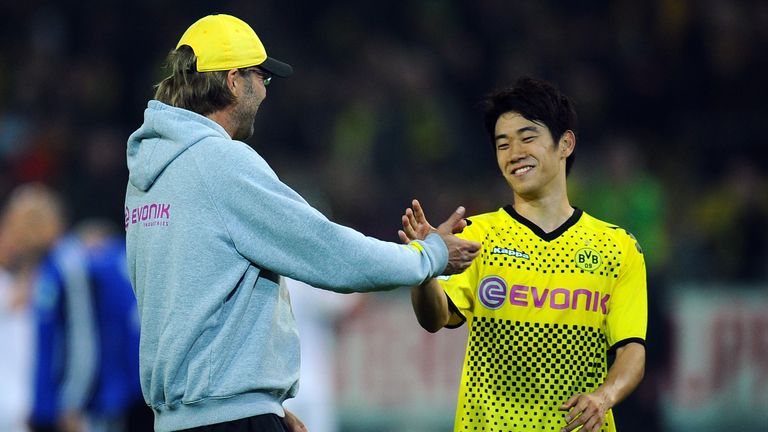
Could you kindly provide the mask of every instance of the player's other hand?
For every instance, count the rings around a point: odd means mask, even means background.
[[[561,432],[569,432],[583,425],[581,431],[588,432],[598,432],[603,425],[607,412],[610,407],[607,398],[603,397],[597,393],[586,393],[573,396],[567,401],[557,408],[561,411],[568,411],[565,417],[567,425],[561,429]]]
[[[470,266],[472,262],[479,253],[481,247],[479,243],[458,238],[454,234],[463,230],[467,224],[463,217],[465,212],[464,208],[460,207],[444,222],[436,229],[430,225],[418,200],[412,200],[413,209],[407,209],[402,217],[403,230],[398,231],[398,235],[403,242],[407,243],[414,240],[423,240],[430,233],[437,233],[442,238],[446,245],[449,252],[448,263],[442,274],[447,275],[460,273]]]

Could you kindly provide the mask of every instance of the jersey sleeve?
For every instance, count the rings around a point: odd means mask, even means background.
[[[456,328],[461,326],[465,322],[467,318],[473,314],[478,271],[478,262],[481,256],[478,256],[469,267],[462,273],[449,276],[439,276],[437,279],[447,296],[451,313],[451,317],[446,327],[449,328]],[[465,228],[463,232],[457,234],[457,237],[464,239],[482,243],[483,238],[482,231],[477,223],[473,223]]]
[[[619,347],[631,342],[645,343],[647,324],[647,291],[646,268],[641,248],[634,238],[628,235],[624,248],[626,259],[622,266],[610,300],[610,304],[607,316],[607,344],[612,351]]]

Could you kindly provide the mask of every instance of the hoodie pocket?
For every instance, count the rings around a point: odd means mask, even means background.
[[[250,327],[248,321],[257,317],[248,317],[248,307],[249,299],[253,294],[253,282],[258,278],[259,270],[250,264],[234,288],[230,292],[222,303],[217,313],[218,321],[217,334],[215,340],[211,344],[212,348],[210,359],[211,374],[210,379],[212,383],[211,396],[224,397],[232,395],[231,389],[224,388],[221,384],[222,376],[227,374],[230,368],[234,367],[236,359],[243,347]]]
[[[189,361],[187,365],[187,376],[184,385],[184,392],[181,402],[185,404],[194,403],[210,396],[211,368],[212,370],[212,347],[217,331],[214,323],[219,319],[215,316],[219,315],[218,311],[209,321],[204,330],[195,342],[190,350],[189,357]]]

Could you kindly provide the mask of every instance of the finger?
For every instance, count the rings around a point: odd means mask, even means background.
[[[416,217],[416,219],[418,222],[427,224],[426,217],[422,207],[421,208],[420,202],[416,199],[415,198],[412,202],[413,209]]]
[[[416,233],[416,229],[411,225],[410,221],[406,215],[405,214],[402,218],[403,230],[409,239],[415,239],[417,238]]]
[[[562,428],[561,427],[561,432],[569,432],[581,426],[581,423],[577,421],[575,421],[571,423]]]
[[[480,252],[480,250],[475,250],[477,251],[471,251],[467,253],[467,258],[471,261],[475,259],[479,256]]]
[[[564,417],[565,420],[567,424],[569,424],[573,422],[576,417],[578,417],[581,412],[579,409],[578,411],[575,405],[574,407],[569,410]]]
[[[471,250],[467,248],[464,248],[460,250],[462,254],[461,257],[464,260],[471,261],[475,259],[480,253],[480,251],[478,250]]]
[[[468,262],[463,263],[461,267],[462,272],[469,268],[470,267],[472,263],[471,261],[466,261]]]
[[[465,227],[467,226],[467,222],[466,219],[461,218],[458,222],[452,229],[452,233],[454,234],[462,232]]]
[[[406,216],[408,217],[409,223],[412,229],[415,231],[418,229],[418,223],[412,209],[408,208],[407,210],[406,208]]]
[[[585,414],[587,407],[588,401],[584,398],[579,398],[579,400],[575,406],[566,414],[565,419],[567,423],[571,424],[580,425],[584,423],[588,419],[589,415]]]
[[[583,430],[587,432],[598,432],[600,429],[602,422],[598,415],[593,415],[585,424]]]
[[[465,240],[466,246],[466,248],[467,252],[475,254],[479,254],[480,250],[481,250],[482,244],[477,242],[467,240],[466,242]]]
[[[453,227],[455,226],[458,221],[462,219],[465,213],[465,209],[463,206],[459,206],[454,213],[452,213],[450,217],[444,222],[439,226],[438,231],[445,233],[451,232]]]
[[[562,432],[569,432],[583,425],[587,419],[587,415],[581,415],[575,418],[571,417],[571,419],[566,426],[561,429]],[[566,419],[568,418],[566,415]]]
[[[575,395],[570,398],[564,403],[558,407],[558,410],[563,411],[567,410],[574,406],[574,405],[578,399],[579,395]]]
[[[398,235],[401,241],[406,244],[411,242],[409,241],[411,241],[408,236],[407,236],[403,230],[398,230]]]
[[[583,400],[579,400],[579,402],[566,414],[565,418],[567,422],[571,422],[572,421],[577,417],[581,416],[581,415],[584,411],[586,407],[583,404]]]

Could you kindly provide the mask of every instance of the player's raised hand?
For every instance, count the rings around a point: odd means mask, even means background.
[[[433,232],[439,234],[445,243],[449,254],[447,266],[442,274],[447,275],[460,273],[470,266],[475,257],[479,254],[481,246],[479,243],[458,238],[454,234],[463,230],[467,224],[463,217],[465,212],[464,207],[460,207],[444,222],[436,229],[430,225],[418,200],[413,199],[412,204],[414,209],[408,208],[402,218],[403,230],[398,231],[399,238],[405,243],[415,240],[422,240]]]
[[[401,240],[405,243],[415,240],[424,240],[428,234],[437,230],[430,225],[418,200],[414,199],[412,202],[412,208],[407,208],[401,218],[402,222],[403,230],[399,230],[398,234]]]
[[[398,234],[401,240],[405,243],[415,240],[423,240],[429,234],[437,231],[427,220],[424,212],[418,200],[414,199],[412,202],[412,208],[406,209],[402,219],[403,230],[399,230]],[[467,224],[463,217],[459,217],[452,229],[453,234],[460,232],[465,228]]]

